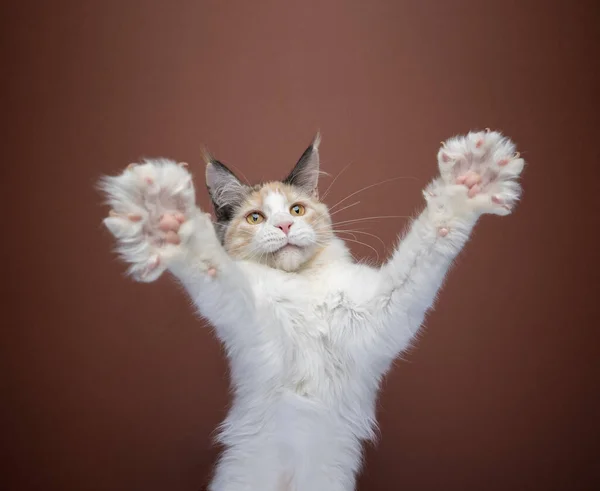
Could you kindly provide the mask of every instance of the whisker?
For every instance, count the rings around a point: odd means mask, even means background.
[[[374,187],[391,182],[402,179],[410,179],[417,180],[416,178],[407,176],[401,176],[397,177],[391,178],[380,182],[366,186],[354,192],[342,199],[329,208],[332,210],[339,205],[348,199],[357,194]]]
[[[332,216],[340,212],[352,207],[360,203],[360,201],[357,201],[353,203],[335,211],[336,212],[330,213],[330,216]]]
[[[243,256],[244,260],[253,261],[257,261],[255,262],[261,263],[264,255],[265,255],[265,251],[261,251],[260,249],[255,246],[252,246],[248,252],[244,251],[244,252]]]
[[[346,231],[340,231],[340,233],[345,233],[350,235],[356,240],[358,240],[356,236],[355,237],[354,233]]]
[[[350,230],[352,231],[346,230],[335,230],[335,233],[352,233],[361,234],[373,237],[377,239],[382,245],[385,251],[386,246],[383,240],[378,236],[374,234],[362,231],[356,230]]]
[[[411,218],[410,216],[406,215],[400,215],[398,216],[379,216],[367,217],[355,219],[347,220],[339,222],[334,223],[333,225],[339,225],[364,221],[381,219],[402,218]]]
[[[353,163],[354,162],[351,162],[345,166],[336,176],[332,181],[326,190],[321,198],[321,201],[325,201],[324,200],[330,191],[332,187],[336,181]]]
[[[353,242],[364,246],[374,251],[377,257],[377,262],[379,262],[380,257],[378,252],[375,248],[368,244],[367,243],[356,240],[350,239],[343,239],[346,241]]]

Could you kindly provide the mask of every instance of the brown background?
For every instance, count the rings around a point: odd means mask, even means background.
[[[112,240],[99,224],[106,211],[93,187],[101,173],[112,173],[143,156],[166,156],[191,162],[203,207],[207,205],[199,150],[203,143],[254,181],[284,175],[320,127],[324,169],[334,175],[351,163],[327,197],[329,204],[366,185],[397,176],[411,177],[361,192],[361,203],[335,216],[340,219],[414,213],[422,204],[420,189],[434,174],[438,141],[473,128],[497,127],[514,138],[529,164],[524,176],[525,198],[514,217],[485,217],[451,275],[417,347],[387,377],[380,403],[381,442],[369,448],[360,490],[584,490],[599,486],[599,384],[598,217],[599,138],[598,15],[593,2],[503,1],[234,1],[144,2],[63,0],[12,4],[2,15],[4,121],[2,162],[4,315],[0,359],[2,410],[2,490],[198,490],[205,484],[216,455],[209,440],[228,403],[226,366],[218,343],[193,315],[187,299],[167,277],[147,286],[123,278],[124,266],[111,254]],[[388,249],[407,220],[371,221],[365,231],[380,235]],[[354,243],[356,253],[375,258],[373,251]],[[364,235],[381,256],[386,250],[376,240]]]

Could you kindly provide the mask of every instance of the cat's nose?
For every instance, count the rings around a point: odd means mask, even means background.
[[[293,222],[288,222],[283,222],[276,225],[276,227],[283,231],[287,236],[289,232],[289,230],[293,224]]]

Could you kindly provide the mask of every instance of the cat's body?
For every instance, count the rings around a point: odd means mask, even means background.
[[[374,436],[376,399],[381,379],[397,355],[409,345],[432,304],[451,263],[464,244],[481,213],[508,214],[521,192],[516,181],[524,162],[512,156],[515,147],[497,133],[486,132],[451,140],[438,154],[442,176],[431,183],[424,194],[428,204],[388,262],[379,268],[354,262],[343,242],[334,235],[328,210],[316,199],[317,145],[309,147],[287,181],[250,188],[242,184],[215,160],[208,163],[207,182],[217,213],[219,234],[208,216],[195,207],[194,191],[187,170],[171,161],[149,161],[103,183],[115,212],[105,223],[119,240],[119,252],[131,265],[130,273],[142,281],[153,281],[167,268],[185,287],[203,317],[209,320],[225,347],[231,368],[233,403],[218,437],[225,447],[209,490],[214,491],[352,491],[360,465],[362,442]]]
[[[234,478],[241,483],[252,481],[251,489],[281,489],[275,485],[278,480],[291,477],[297,489],[353,490],[354,474],[360,462],[360,440],[371,437],[375,419],[374,406],[379,377],[392,359],[383,349],[379,360],[375,364],[372,356],[366,364],[369,329],[376,329],[377,275],[373,269],[351,263],[343,244],[335,242],[322,255],[332,259],[321,267],[297,275],[246,262],[239,264],[244,274],[253,278],[252,287],[256,300],[256,320],[246,326],[252,334],[238,347],[239,353],[229,350],[234,391],[233,407],[224,425],[221,440],[228,448],[213,485],[214,489],[236,489],[231,483]]]

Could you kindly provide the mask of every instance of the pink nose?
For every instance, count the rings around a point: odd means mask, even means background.
[[[287,236],[288,234],[290,229],[293,223],[294,222],[284,222],[277,225],[275,226],[278,228],[283,231]]]

